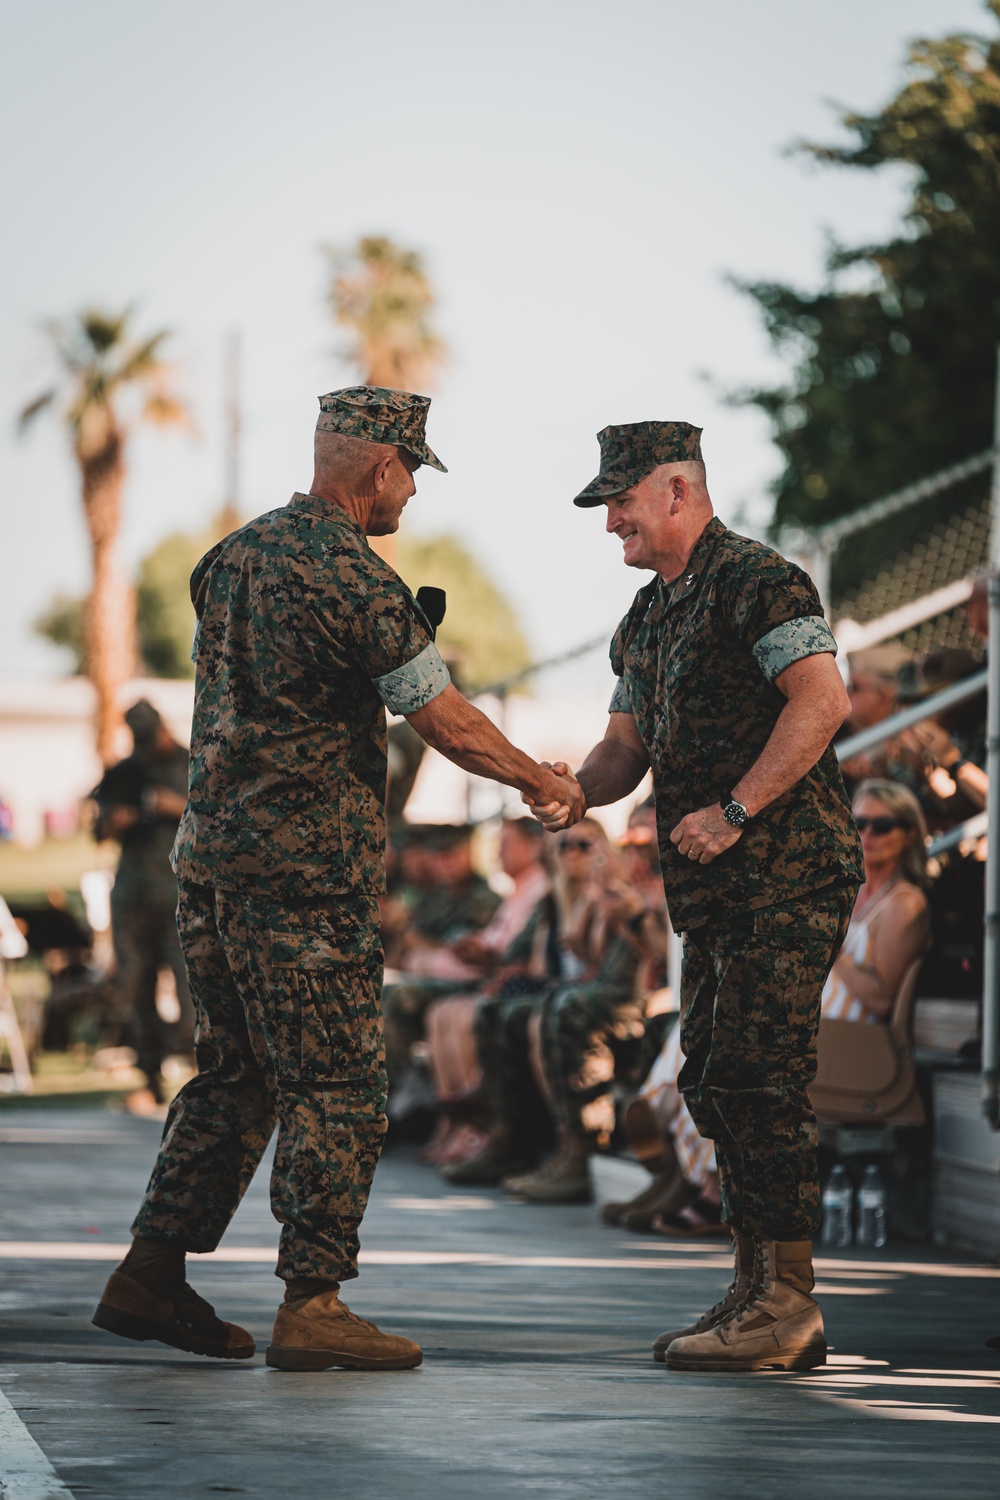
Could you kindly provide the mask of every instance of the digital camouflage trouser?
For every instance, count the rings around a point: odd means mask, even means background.
[[[484,1071],[484,1090],[494,1109],[526,1153],[546,1144],[545,1115],[549,1115],[560,1132],[591,1136],[603,1142],[611,1135],[615,1121],[614,1083],[624,1064],[640,1083],[646,1062],[651,1062],[656,1046],[646,1049],[645,1001],[635,997],[631,988],[595,982],[553,985],[549,980],[535,993],[506,994],[480,1002],[474,1024],[478,1054]],[[541,1012],[541,1050],[548,1100],[543,1100],[536,1086],[529,1057],[528,1033],[532,1016]]]
[[[726,920],[685,932],[681,991],[681,1044],[686,1058],[678,1084],[700,1133],[716,1143],[724,1221],[735,1229],[779,1240],[807,1239],[818,1231],[820,1220],[816,1121],[806,1094],[816,1072],[816,1044],[822,987],[845,935],[856,892],[853,887],[824,889],[790,902],[728,915]]]
[[[161,899],[147,899],[135,891],[123,899],[112,894],[112,928],[116,965],[115,998],[116,1042],[134,1046],[138,1068],[145,1073],[156,1090],[162,1059],[172,1053],[190,1053],[193,1047],[194,1016],[177,929],[175,903]],[[156,998],[159,969],[168,966],[173,970],[181,1015],[176,1023],[163,1022],[157,1011]]]
[[[377,898],[342,894],[294,904],[181,883],[178,925],[198,1021],[196,1048],[199,1072],[175,1098],[167,1117],[160,1153],[132,1232],[202,1252],[215,1249],[259,1163],[277,1121],[278,1137],[271,1183],[271,1210],[283,1226],[276,1273],[282,1278],[315,1277],[344,1280],[357,1276],[358,1236],[385,1130],[386,1085],[379,999],[382,965]]]
[[[473,1022],[477,1053],[483,1072],[483,1092],[498,1122],[505,1126],[517,1151],[529,1159],[542,1155],[551,1144],[552,1134],[549,1108],[538,1087],[530,1062],[528,1037],[531,1018],[539,1009],[551,982],[521,975],[509,982],[499,994],[481,1000],[477,1005]]]
[[[631,1053],[632,1070],[639,1073],[634,1082],[641,1082],[640,1054],[646,1030],[644,997],[637,997],[631,988],[596,983],[563,985],[546,998],[541,1016],[541,1040],[543,1065],[556,1123],[560,1133],[587,1136],[606,1147],[615,1127],[614,1083],[627,1051]]]

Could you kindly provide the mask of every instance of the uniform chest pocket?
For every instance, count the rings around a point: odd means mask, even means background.
[[[378,1004],[373,967],[364,945],[348,937],[343,941],[313,932],[275,931],[270,932],[270,964],[278,1005],[284,1013],[278,1026],[285,1040],[281,1061],[287,1077],[314,1084],[346,1082],[363,1078],[371,1065],[365,1059],[378,1050]]]

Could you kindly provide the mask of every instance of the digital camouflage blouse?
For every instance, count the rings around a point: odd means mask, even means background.
[[[259,517],[220,542],[197,565],[190,585],[198,621],[192,653],[197,671],[189,795],[173,852],[178,877],[228,890],[248,886],[304,898],[334,892],[381,892],[384,888],[384,811],[387,763],[386,706],[396,713],[412,713],[438,696],[450,680],[425,616],[400,578],[369,546],[361,527],[346,511],[315,497],[296,493],[288,505]]]
[[[670,842],[669,834],[684,815],[724,799],[760,755],[787,700],[773,682],[785,668],[798,659],[837,648],[809,576],[768,547],[735,534],[714,517],[700,537],[683,574],[669,585],[658,577],[641,589],[613,638],[610,655],[618,679],[610,710],[632,712],[649,755],[654,781],[661,863],[671,920],[677,931],[722,919],[731,911],[762,908],[830,885],[858,885],[863,877],[859,842],[835,752],[830,746],[802,780],[748,822],[739,841],[705,866],[689,860]]]

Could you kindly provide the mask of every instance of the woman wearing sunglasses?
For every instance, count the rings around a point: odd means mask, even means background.
[[[930,910],[924,890],[928,882],[925,817],[914,795],[901,784],[880,780],[865,780],[854,794],[853,809],[863,851],[865,879],[857,897],[846,938],[823,990],[822,1013],[827,1017],[870,1022],[887,1020],[901,979],[912,961],[930,945]]]

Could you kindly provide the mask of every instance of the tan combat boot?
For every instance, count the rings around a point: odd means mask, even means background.
[[[585,1137],[566,1135],[551,1156],[531,1173],[503,1178],[501,1186],[506,1190],[530,1201],[552,1203],[590,1203],[592,1196],[589,1172],[590,1144]]]
[[[320,1371],[335,1367],[369,1371],[410,1369],[422,1364],[422,1351],[419,1345],[404,1337],[385,1334],[374,1324],[352,1313],[339,1299],[336,1282],[317,1292],[315,1284],[290,1282],[286,1288],[285,1299],[276,1316],[271,1343],[266,1353],[266,1364],[287,1371]]]
[[[766,1369],[803,1370],[826,1364],[826,1347],[821,1310],[810,1294],[814,1285],[810,1241],[782,1242],[762,1239],[756,1241],[757,1253],[753,1285],[747,1298],[728,1318],[707,1332],[674,1340],[666,1351],[666,1367],[679,1370],[742,1371]]]
[[[654,1359],[663,1364],[666,1360],[666,1352],[670,1344],[678,1339],[691,1337],[707,1332],[717,1326],[743,1303],[749,1294],[752,1286],[755,1254],[755,1243],[752,1237],[733,1232],[734,1255],[735,1259],[734,1278],[725,1296],[688,1328],[664,1333],[657,1338],[653,1346]]]
[[[186,1352],[218,1358],[245,1359],[254,1356],[256,1344],[247,1330],[219,1319],[210,1304],[199,1296],[186,1282],[184,1251],[168,1243],[137,1237],[124,1261],[110,1276],[91,1322],[99,1328],[136,1341],[155,1340]]]

